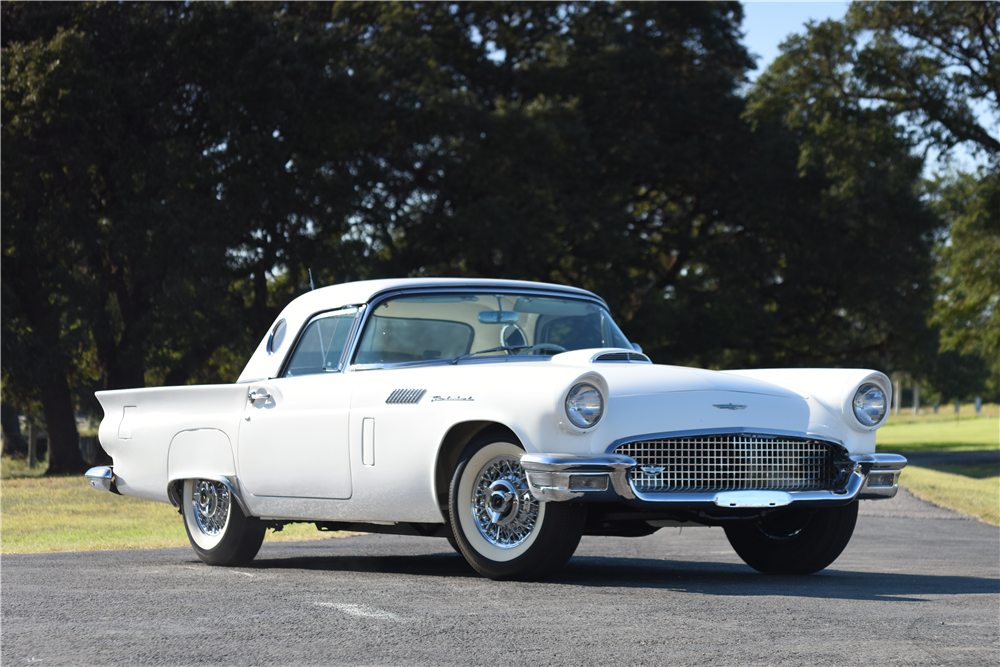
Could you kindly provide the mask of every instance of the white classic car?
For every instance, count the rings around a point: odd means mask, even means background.
[[[666,526],[722,526],[737,555],[761,573],[804,574],[821,570],[837,558],[853,535],[859,500],[893,497],[905,458],[875,452],[875,431],[885,420],[892,385],[884,374],[870,370],[806,369],[715,371],[656,365],[623,335],[600,298],[585,290],[539,283],[498,280],[410,279],[350,283],[318,289],[298,297],[281,312],[235,384],[107,391],[96,394],[104,409],[99,441],[114,463],[86,473],[92,487],[174,505],[182,515],[191,544],[201,560],[211,565],[242,565],[256,557],[266,530],[294,522],[314,522],[318,528],[445,537],[481,575],[496,579],[539,579],[566,564],[583,535],[644,536]]]

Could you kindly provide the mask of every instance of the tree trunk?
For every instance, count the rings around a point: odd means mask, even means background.
[[[3,455],[13,457],[22,458],[27,455],[27,443],[20,430],[20,426],[18,409],[9,404],[4,403],[0,405],[0,423],[2,423],[2,432],[3,444],[2,449]]]
[[[80,453],[79,440],[69,387],[64,375],[51,380],[41,391],[41,400],[48,429],[48,469],[45,475],[68,474],[77,474],[85,471],[87,467]]]

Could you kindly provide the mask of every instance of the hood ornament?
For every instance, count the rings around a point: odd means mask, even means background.
[[[730,403],[728,404],[715,404],[712,406],[720,409],[731,410],[742,410],[746,408],[746,405],[739,405]]]

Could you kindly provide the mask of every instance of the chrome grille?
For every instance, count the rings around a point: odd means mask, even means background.
[[[713,435],[639,441],[620,445],[613,452],[634,458],[639,464],[629,473],[635,488],[641,492],[684,492],[739,490],[775,490],[792,491],[833,489],[839,474],[834,462],[835,453],[829,444],[807,439],[741,434]]]

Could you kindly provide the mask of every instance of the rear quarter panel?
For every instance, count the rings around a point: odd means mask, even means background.
[[[113,459],[118,489],[122,494],[160,502],[169,502],[167,487],[171,465],[188,468],[198,465],[199,448],[211,447],[204,452],[204,463],[226,466],[225,447],[229,448],[229,466],[235,458],[234,446],[248,389],[243,385],[207,385],[119,390],[98,392],[97,397],[105,411],[99,432],[100,445]],[[172,445],[177,449],[171,457]],[[226,474],[223,469],[216,474]]]

